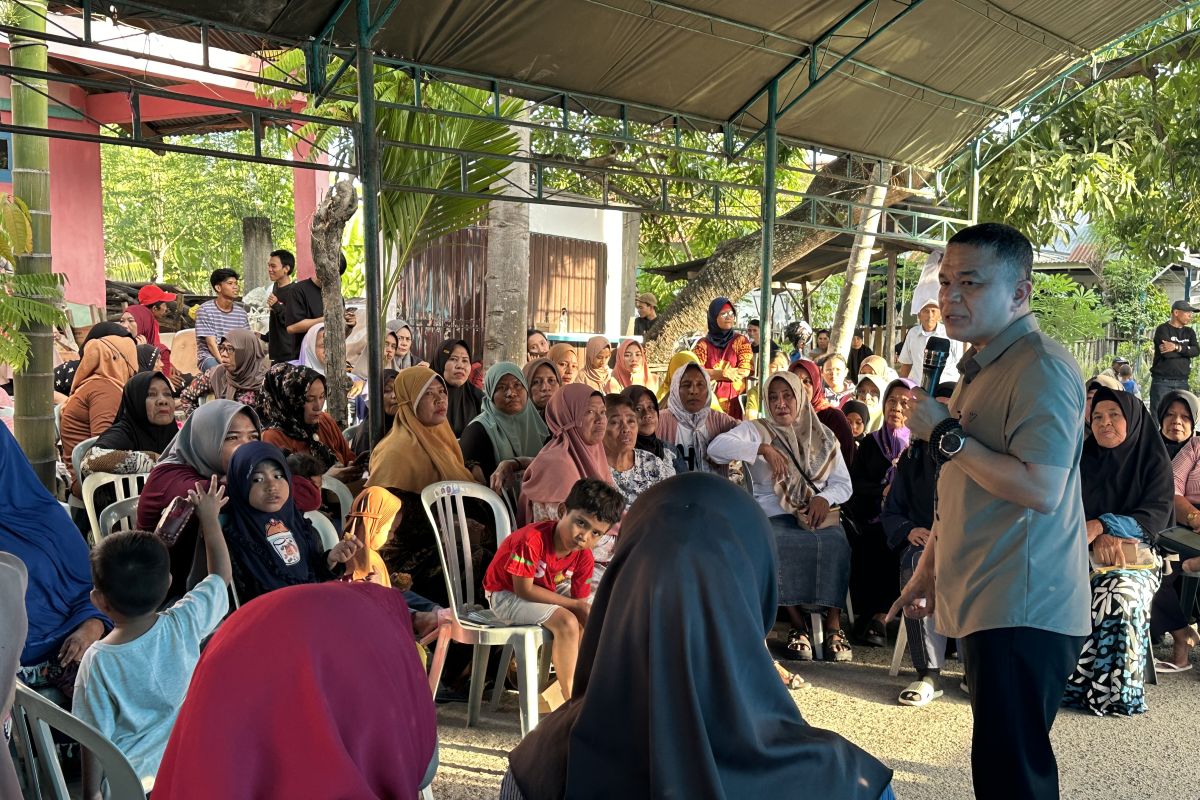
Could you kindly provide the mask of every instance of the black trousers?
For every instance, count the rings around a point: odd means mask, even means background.
[[[1067,681],[1081,653],[1085,637],[1073,637],[1031,628],[1001,628],[974,633],[960,639],[973,711],[972,770],[975,797],[981,800],[1021,798],[1025,800],[1055,800],[1059,799],[1058,772],[1049,734],[1062,700]]]

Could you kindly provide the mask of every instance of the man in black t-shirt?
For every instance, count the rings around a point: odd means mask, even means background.
[[[321,284],[315,274],[314,277],[295,282],[289,287],[285,315],[288,323],[286,329],[293,337],[293,359],[299,356],[304,337],[309,329],[324,322],[324,311]],[[344,274],[348,265],[344,255],[339,255],[339,274]],[[346,321],[348,326],[354,325],[354,313],[352,309],[346,312]]]
[[[287,299],[291,291],[295,266],[295,256],[284,248],[271,252],[267,266],[268,275],[272,282],[267,300],[267,305],[269,312],[269,324],[267,336],[269,358],[273,364],[294,360],[297,356],[294,338],[287,330],[287,321],[286,317]]]
[[[1189,390],[1190,361],[1200,353],[1195,332],[1190,326],[1195,308],[1186,301],[1180,300],[1173,303],[1171,320],[1156,327],[1153,338],[1154,352],[1151,373],[1150,408],[1152,414],[1157,414],[1160,401],[1170,390]]]

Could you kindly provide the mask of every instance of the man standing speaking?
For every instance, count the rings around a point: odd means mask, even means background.
[[[1032,249],[1024,235],[1007,225],[990,223],[966,228],[950,239],[939,272],[939,305],[948,336],[971,345],[959,365],[961,377],[948,409],[919,391],[908,421],[913,436],[928,441],[940,465],[934,536],[894,608],[914,618],[934,614],[938,632],[961,640],[973,713],[972,772],[976,798],[1058,799],[1058,770],[1048,735],[1090,626],[1087,539],[1078,468],[1083,438],[1084,388],[1077,364],[1065,349],[1042,333],[1030,309]]]

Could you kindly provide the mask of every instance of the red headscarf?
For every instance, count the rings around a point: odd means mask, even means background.
[[[169,374],[170,370],[170,350],[161,342],[159,324],[152,311],[146,306],[138,304],[131,304],[126,307],[126,312],[133,316],[136,322],[139,335],[145,338],[147,344],[155,346],[159,351],[164,373]]]
[[[580,435],[579,428],[584,421],[591,397],[601,394],[586,384],[574,383],[565,386],[547,402],[545,420],[552,437],[535,458],[525,472],[521,489],[521,497],[525,520],[530,521],[531,502],[556,503],[564,501],[577,480],[587,477],[597,478],[611,484],[612,478],[602,442],[589,446]]]
[[[154,800],[250,800],[267,797],[415,798],[434,753],[437,733],[434,707],[414,642],[409,612],[400,592],[368,583],[333,582],[283,588],[255,599],[229,617],[202,654],[157,773]]]
[[[811,380],[812,388],[812,394],[810,398],[810,402],[814,411],[819,411],[833,406],[825,396],[823,380],[820,369],[814,362],[806,359],[799,359],[789,367],[789,371],[798,375],[797,369],[802,368]]]

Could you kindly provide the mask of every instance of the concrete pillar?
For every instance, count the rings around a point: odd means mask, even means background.
[[[623,214],[622,245],[622,269],[620,313],[622,335],[626,333],[636,312],[634,306],[637,289],[636,283],[639,259],[640,214],[627,212]]]
[[[525,364],[525,334],[528,326],[529,250],[529,205],[523,202],[493,201],[489,209],[485,283],[486,294],[483,353],[481,359],[485,367],[500,361],[508,360],[518,364]],[[529,178],[529,164],[513,162],[502,192],[519,196],[528,194]],[[519,152],[528,153],[530,145],[528,128],[513,128],[520,139]]]
[[[242,292],[246,293],[256,288],[266,285],[269,281],[266,265],[270,253],[274,248],[270,218],[263,217],[246,217],[242,219],[243,237],[243,254]]]

